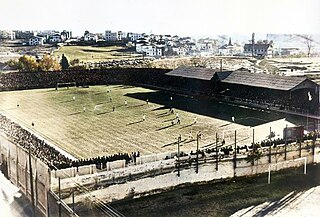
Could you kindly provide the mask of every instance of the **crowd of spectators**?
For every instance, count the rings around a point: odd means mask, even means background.
[[[108,61],[92,62],[88,62],[84,64],[89,68],[97,69],[103,69],[117,67],[139,67],[148,65],[152,60],[145,58],[147,59],[123,59],[115,60],[115,59]]]
[[[279,146],[284,146],[286,142],[285,139],[279,138],[275,139],[268,139],[254,144],[246,145],[237,145],[236,150],[235,151],[234,149],[234,145],[225,145],[224,141],[218,144],[218,152],[216,148],[217,147],[202,149],[204,150],[199,150],[198,153],[199,157],[201,158],[208,155],[211,156],[215,156],[216,153],[218,153],[218,157],[221,158],[225,157],[229,157],[234,154],[234,150],[237,154],[243,153],[241,154],[250,154],[251,151],[257,151],[260,149],[266,148],[267,147],[271,147],[275,148]],[[307,140],[315,140],[315,139],[320,137],[320,132],[310,132],[310,133],[303,135],[302,138],[290,139],[287,140],[287,145],[295,144]],[[193,156],[197,154],[197,152],[195,152],[191,151],[188,155],[184,153],[180,154],[180,157],[187,156]]]
[[[72,164],[73,167],[77,167],[86,165],[90,165],[95,164],[97,169],[105,169],[107,166],[107,162],[111,162],[121,160],[125,160],[126,164],[133,162],[135,163],[137,157],[140,157],[140,152],[132,152],[131,154],[125,153],[120,153],[108,156],[104,156],[100,157],[100,156],[92,158],[85,159],[81,159],[77,161],[73,161]]]
[[[112,83],[131,84],[140,83],[150,85],[154,84],[154,79],[161,81],[165,73],[170,71],[166,69],[132,68],[109,68],[111,69],[77,70],[62,71],[46,72],[24,72],[4,73],[0,74],[0,91],[17,90],[26,89],[49,88],[56,88],[57,83],[61,83],[76,82],[76,84],[81,86],[86,85],[103,85],[108,83]]]
[[[232,101],[236,100],[245,102],[251,104],[265,105],[269,108],[274,107],[284,110],[284,109],[302,113],[308,111],[311,113],[316,113],[318,110],[318,104],[316,100],[309,101],[307,88],[307,90],[297,90],[294,92],[264,89],[251,88],[243,87],[231,86],[226,89],[218,94],[214,94],[214,97],[219,98],[226,98]]]
[[[130,155],[126,153],[122,153],[116,154],[109,156],[97,157],[88,159],[72,160],[64,155],[44,141],[45,140],[40,139],[29,131],[23,128],[18,124],[13,122],[4,115],[0,114],[0,130],[14,143],[22,147],[27,151],[31,150],[31,154],[39,159],[48,165],[52,169],[62,169],[72,167],[76,167],[93,164],[96,164],[97,168],[102,169],[106,167],[106,163],[118,160],[126,160],[126,163],[135,162],[136,158],[140,156],[140,152],[134,152]]]
[[[48,144],[43,140],[40,139],[36,136],[12,121],[6,117],[0,114],[0,128],[7,136],[12,142],[22,147],[28,151],[30,150],[33,155],[38,158],[45,163],[52,169],[59,169],[65,167],[72,166],[72,160],[67,157]]]

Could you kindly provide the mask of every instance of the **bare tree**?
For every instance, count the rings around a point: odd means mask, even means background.
[[[303,40],[303,42],[307,47],[307,54],[309,58],[311,53],[311,49],[312,49],[314,45],[313,44],[314,41],[311,35],[296,35]]]

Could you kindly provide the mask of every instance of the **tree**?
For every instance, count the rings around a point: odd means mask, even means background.
[[[303,40],[303,42],[307,47],[307,53],[308,57],[310,57],[311,51],[311,50],[313,47],[313,41],[314,41],[311,35],[296,35],[299,37]]]
[[[32,72],[37,71],[38,69],[38,64],[35,58],[31,56],[23,55],[25,56],[23,56],[19,58],[17,67],[19,71]]]
[[[62,56],[60,63],[62,70],[65,70],[69,68],[69,64],[68,60],[63,53]]]
[[[18,60],[14,59],[11,59],[7,61],[6,64],[7,65],[14,69],[18,69]]]
[[[48,55],[44,55],[42,59],[39,61],[38,66],[40,71],[56,71],[61,70],[61,67],[58,61],[52,56]]]

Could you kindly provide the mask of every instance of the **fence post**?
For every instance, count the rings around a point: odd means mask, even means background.
[[[216,131],[216,171],[218,171],[218,153],[219,155],[218,148],[218,135]]]
[[[58,178],[58,189],[59,193],[58,191],[59,197],[58,205],[59,213],[59,217],[61,217],[62,212],[61,203],[61,188],[60,175]]]
[[[236,129],[235,131],[235,137],[234,152],[234,169],[236,169],[237,165],[237,161],[236,163],[237,159],[237,151],[236,136]],[[235,171],[234,172],[235,174]]]
[[[301,157],[301,145],[303,138],[302,131],[300,134],[299,148],[299,157]],[[307,125],[307,127],[308,127],[308,126]]]
[[[72,209],[74,213],[75,211],[75,200],[74,189],[73,187],[72,198]]]
[[[177,147],[178,145],[178,177],[180,177],[180,145],[181,135],[179,135],[178,138]]]
[[[35,209],[35,203],[34,192],[33,181],[32,166],[32,161],[31,148],[31,144],[29,144],[29,173],[30,183],[31,197],[33,212],[33,216],[36,216]]]
[[[312,155],[315,156],[315,141],[316,139],[315,132],[313,132],[313,136],[312,147]],[[313,158],[314,160],[315,162],[315,158]]]
[[[254,154],[256,152],[255,147],[256,149],[255,144],[255,140],[254,139],[255,135],[255,131],[253,127],[253,142],[252,140],[253,148],[253,152]],[[252,167],[254,164],[254,158],[252,161]]]
[[[285,155],[284,159],[287,160],[287,139],[288,129],[286,124],[285,133]],[[300,151],[301,149],[301,140],[300,142]]]
[[[7,166],[8,164],[7,169],[8,167],[7,172],[8,170],[7,174],[9,179],[11,180],[11,162],[10,151],[10,147],[7,148],[9,148],[8,153],[8,157]]]
[[[50,208],[49,195],[49,191],[50,190],[46,189],[47,204],[47,217],[50,217]]]
[[[25,165],[25,178],[24,176],[25,180],[25,194],[28,195],[28,162],[26,158]]]
[[[199,139],[200,135],[201,134],[197,133],[197,140],[196,155],[196,173],[198,173],[198,169],[199,163],[198,164],[199,158],[198,160],[199,150]]]
[[[303,157],[302,156],[302,143],[303,142],[299,141],[299,158]]]
[[[272,146],[271,138],[271,126],[270,129],[270,136],[269,134],[270,138],[269,151],[269,163],[271,163],[271,144]]]
[[[19,161],[18,150],[18,146],[16,146],[16,175],[17,187],[19,187]]]
[[[37,208],[38,204],[38,173],[36,168],[35,170],[35,174],[34,172],[35,176],[35,205]]]

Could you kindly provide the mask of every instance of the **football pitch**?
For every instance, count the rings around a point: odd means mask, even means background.
[[[235,128],[239,131],[236,138],[240,141],[250,138],[248,127],[238,123],[232,123],[230,118],[221,119],[205,114],[212,112],[215,108],[199,104],[197,100],[186,96],[173,95],[166,92],[131,86],[119,85],[104,85],[102,86],[90,86],[89,88],[75,87],[56,89],[43,89],[5,92],[0,92],[0,112],[9,118],[23,126],[77,158],[85,158],[122,153],[129,153],[138,151],[143,155],[175,151],[177,150],[177,136],[182,135],[181,150],[187,152],[196,151],[196,133],[201,131],[200,148],[213,147],[215,143],[215,132],[219,132],[219,137],[226,136],[226,143],[232,143]],[[177,112],[182,123],[177,123]],[[174,113],[169,111],[170,106],[174,108]],[[205,110],[201,113],[192,112],[198,110]],[[208,104],[218,104],[218,102],[208,102]]]

